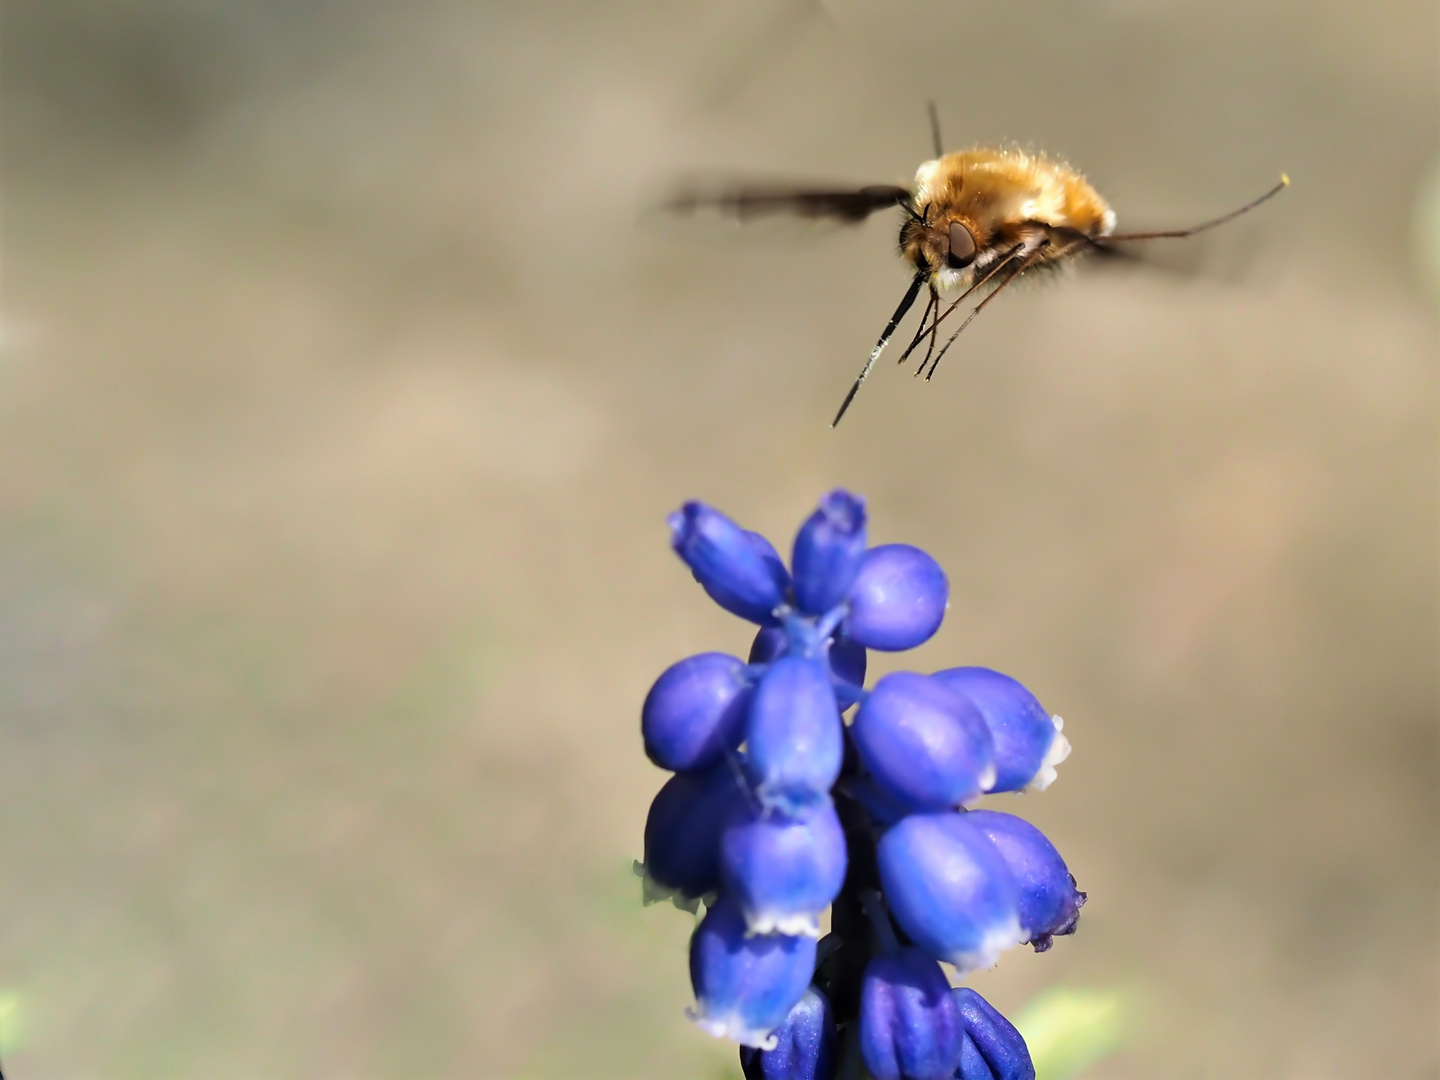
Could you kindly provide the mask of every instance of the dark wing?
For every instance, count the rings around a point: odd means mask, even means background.
[[[671,210],[686,213],[705,208],[712,208],[742,220],[764,214],[786,214],[808,218],[823,218],[849,223],[861,222],[872,214],[898,206],[910,208],[910,191],[904,187],[889,185],[871,185],[858,188],[849,188],[741,182],[729,185],[683,187],[667,204]]]

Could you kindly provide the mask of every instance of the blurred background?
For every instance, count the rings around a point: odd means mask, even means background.
[[[1057,985],[1124,999],[1124,1044],[1087,1077],[1440,1077],[1440,749],[1437,745],[1437,283],[1440,279],[1440,14],[1433,3],[900,0],[658,5],[12,0],[3,27],[5,280],[0,339],[0,1054],[10,1077],[738,1077],[734,1051],[687,1024],[686,914],[641,906],[630,867],[659,774],[639,748],[638,706],[656,674],[691,651],[746,649],[749,633],[709,603],[668,549],[664,515],[689,496],[709,500],[782,546],[824,489],[843,484],[870,498],[874,539],[923,545],[951,574],[952,608],[939,636],[900,666],[990,665],[1024,680],[1065,723],[1075,751],[1052,790],[1017,807],[1053,837],[1091,898],[1078,934],[1042,957],[1017,949],[974,984],[1008,1013]],[[928,385],[883,362],[837,432],[827,422],[906,283],[890,216],[853,228],[663,220],[645,210],[678,174],[710,171],[868,183],[906,182],[930,148],[924,102],[935,98],[950,148],[1005,139],[1067,156],[1112,201],[1125,228],[1185,225],[1233,207],[1289,172],[1293,189],[1201,246],[1195,276],[1095,269],[1010,293],[969,330]]]

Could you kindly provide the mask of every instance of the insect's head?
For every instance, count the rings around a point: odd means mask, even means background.
[[[978,255],[978,245],[974,234],[964,222],[957,220],[931,224],[927,213],[907,220],[902,226],[899,240],[902,254],[922,272],[946,269],[959,270],[969,266]]]

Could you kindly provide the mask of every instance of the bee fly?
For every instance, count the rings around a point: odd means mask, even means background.
[[[709,205],[742,219],[769,212],[858,223],[874,213],[899,207],[907,215],[899,230],[899,252],[914,268],[914,277],[831,423],[838,424],[922,288],[928,287],[928,301],[918,330],[898,361],[903,364],[928,336],[928,348],[915,373],[931,379],[944,353],[985,306],[1022,275],[1058,266],[1081,253],[1127,258],[1117,242],[1187,237],[1230,221],[1275,196],[1289,184],[1288,176],[1258,198],[1217,218],[1187,228],[1116,234],[1114,211],[1086,179],[1064,162],[1016,149],[974,148],[948,154],[942,152],[937,117],[932,103],[930,115],[936,158],[920,165],[911,188],[885,185],[839,188],[739,184],[722,191],[680,193],[669,205],[682,212]],[[939,325],[964,301],[982,288],[988,291],[940,348],[936,348]],[[941,290],[960,290],[960,295],[942,311]]]

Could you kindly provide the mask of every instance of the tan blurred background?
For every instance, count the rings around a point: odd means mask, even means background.
[[[1015,951],[975,984],[1009,1012],[1052,985],[1118,990],[1131,1001],[1127,1045],[1089,1077],[1440,1077],[1440,807],[1437,803],[1437,323],[1411,224],[1438,145],[1440,14],[1428,0],[1377,3],[1103,0],[547,5],[15,0],[3,22],[5,275],[0,401],[0,1055],[10,1078],[736,1077],[735,1053],[686,1024],[685,915],[641,907],[629,868],[659,775],[640,753],[637,707],[655,674],[689,651],[745,648],[744,626],[713,609],[667,549],[664,514],[691,495],[712,501],[782,545],[822,491],[841,483],[869,496],[875,538],[923,544],[950,571],[954,601],[945,628],[906,665],[989,664],[1024,679],[1065,720],[1076,751],[1052,790],[1019,806],[1053,836],[1091,897],[1079,934],[1043,956]],[[1094,271],[1011,295],[985,312],[928,386],[883,363],[837,433],[827,421],[905,284],[889,217],[852,230],[659,222],[642,210],[675,174],[708,169],[867,182],[905,181],[930,148],[923,104],[934,96],[951,146],[1009,138],[1069,156],[1135,227],[1185,224],[1231,207],[1289,171],[1293,190],[1201,249],[1199,276]]]

